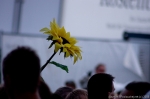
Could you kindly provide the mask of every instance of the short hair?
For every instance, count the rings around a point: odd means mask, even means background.
[[[65,99],[68,94],[73,91],[73,89],[69,87],[61,87],[57,89],[54,93],[60,96],[64,99]]]
[[[69,85],[75,88],[76,88],[76,85],[74,81],[66,81],[65,84],[66,86]]]
[[[103,64],[99,64],[97,65],[96,65],[95,69],[96,71],[99,67],[104,66],[105,68],[105,65]]]
[[[78,89],[74,90],[67,95],[66,99],[88,99],[88,95],[86,90],[81,89]]]
[[[53,93],[51,98],[48,99],[63,99],[60,95]],[[43,97],[42,99],[44,99]]]
[[[103,73],[98,73],[100,74],[96,74],[91,77],[88,82],[87,88],[88,94],[88,99],[94,99],[98,98],[103,99],[107,99],[108,97],[108,92],[112,92],[112,86],[114,77],[109,74]]]
[[[21,93],[24,92],[35,92],[37,89],[39,81],[40,73],[40,60],[36,53],[31,48],[27,47],[19,47],[13,50],[4,58],[3,63],[3,71],[4,81],[5,87],[9,87],[9,89],[14,90],[15,90]],[[10,86],[7,85],[7,77],[9,77],[10,82]]]
[[[138,82],[132,81],[134,82],[131,82],[125,86],[126,89],[132,91],[133,91],[135,96],[142,96],[146,94],[150,89],[150,83],[146,82]]]

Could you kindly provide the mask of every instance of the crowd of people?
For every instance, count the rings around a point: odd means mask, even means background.
[[[83,84],[84,88],[78,89],[73,81],[68,81],[66,82],[64,87],[57,88],[55,92],[51,92],[50,87],[45,83],[41,77],[40,70],[40,60],[35,51],[30,48],[26,47],[18,47],[9,53],[4,59],[2,63],[2,69],[4,84],[0,85],[0,99],[127,99],[150,99],[150,83],[141,81],[142,82],[131,82],[124,87],[124,89],[117,93],[114,92],[115,90],[114,82],[115,78],[111,74],[105,73],[105,68],[103,65],[96,67],[96,73],[93,74],[89,73],[88,79],[85,84],[84,81],[80,81],[82,86]]]

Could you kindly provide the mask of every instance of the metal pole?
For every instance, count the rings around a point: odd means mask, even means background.
[[[22,8],[23,0],[15,0],[14,5],[14,11],[13,16],[12,29],[12,33],[17,34],[19,33],[20,26],[21,14]]]

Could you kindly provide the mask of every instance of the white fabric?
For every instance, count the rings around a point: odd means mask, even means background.
[[[124,62],[124,66],[135,73],[136,74],[142,78],[145,78],[143,73],[142,70],[142,69],[138,60],[138,58],[134,50],[132,45],[130,44],[129,43],[128,47],[125,57]]]
[[[122,91],[125,87],[126,84],[121,83],[114,81],[114,84],[115,92]]]

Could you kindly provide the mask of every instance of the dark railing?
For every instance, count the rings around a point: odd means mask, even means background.
[[[149,39],[150,41],[150,33],[148,34],[139,33],[129,32],[124,32],[123,37],[124,40],[129,40],[131,38],[136,38],[145,39]]]

